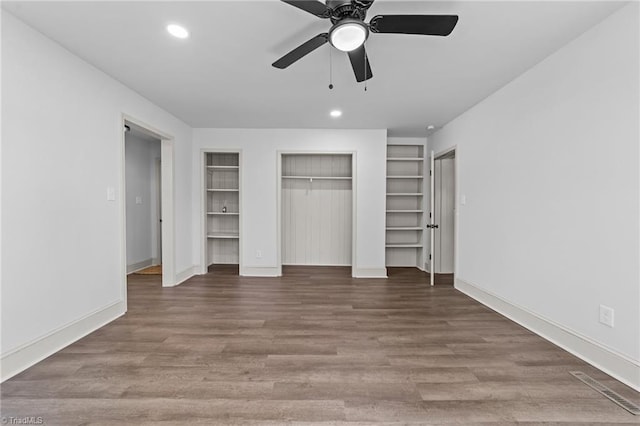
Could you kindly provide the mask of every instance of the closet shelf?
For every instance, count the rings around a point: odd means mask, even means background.
[[[386,213],[394,214],[397,213],[423,213],[423,211],[421,210],[387,210]]]
[[[224,166],[208,165],[205,167],[209,170],[239,170],[239,166]]]
[[[392,243],[390,244],[386,244],[385,248],[422,248],[422,245],[418,243],[400,243],[396,244]]]
[[[422,179],[425,177],[416,175],[414,176],[387,176],[387,179]]]
[[[417,196],[415,197],[423,196],[423,193],[388,193],[385,195],[390,196]]]
[[[387,227],[386,230],[389,231],[421,231],[424,229],[421,227],[417,226],[415,227]]]
[[[234,189],[216,188],[211,188],[206,190],[209,192],[239,192],[239,189]]]
[[[330,176],[282,176],[283,179],[291,179],[312,180],[352,180],[352,177],[348,176],[339,176],[341,177],[335,176],[336,177]]]
[[[389,157],[388,156],[387,161],[410,161],[419,162],[424,161],[424,158],[422,157]]]
[[[207,212],[207,215],[212,215],[229,216],[239,216],[239,212]]]
[[[214,231],[209,233],[208,232],[207,238],[212,239],[239,239],[239,233],[238,231],[232,232],[234,231]]]

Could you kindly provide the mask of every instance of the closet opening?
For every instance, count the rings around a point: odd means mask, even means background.
[[[326,272],[333,277],[343,276],[353,277],[354,252],[354,190],[353,185],[354,153],[281,153],[280,159],[280,254],[282,274],[288,276],[319,272],[318,268],[310,269],[308,267],[332,267]]]
[[[417,144],[406,144],[388,143],[387,148],[386,224],[386,241],[385,245],[386,261],[389,273],[398,273],[403,271],[397,268],[417,268],[424,272],[425,253],[424,246],[425,233],[424,208],[424,187],[425,183],[424,174],[424,142]]]
[[[204,269],[202,273],[212,273],[222,275],[238,275],[241,268],[242,249],[241,226],[242,205],[241,200],[241,155],[239,151],[217,151],[213,152],[205,151],[203,155],[204,168],[203,173],[203,180],[204,230],[202,252]]]

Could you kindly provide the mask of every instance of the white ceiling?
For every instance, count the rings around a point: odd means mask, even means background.
[[[333,50],[333,90],[329,90],[329,45],[324,46],[284,71],[271,67],[271,63],[301,43],[329,28],[329,23],[277,0],[249,1],[231,1],[119,2],[2,2],[4,8],[81,57],[194,127],[249,128],[387,128],[392,136],[424,136],[427,124],[442,126],[625,4],[611,1],[549,2],[409,1],[377,0],[368,12],[369,19],[377,14],[456,14],[461,17],[450,37],[372,34],[366,44],[374,76],[365,93],[363,84],[357,84],[345,53]],[[172,21],[186,26],[192,35],[188,40],[173,39],[164,29]],[[328,111],[338,107],[345,112],[340,119],[329,118]]]

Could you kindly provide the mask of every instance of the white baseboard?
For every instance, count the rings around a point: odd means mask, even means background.
[[[586,336],[543,317],[522,307],[516,305],[475,285],[456,277],[455,288],[547,340],[574,355],[634,389],[640,392],[640,362],[603,345]]]
[[[255,277],[277,277],[282,276],[281,268],[275,267],[241,267],[240,272],[240,276]]]
[[[123,315],[126,311],[125,301],[118,301],[85,316],[53,331],[35,340],[1,355],[1,363],[0,380],[4,381],[23,371],[58,351]]]
[[[388,278],[387,273],[387,268],[353,268],[352,275],[355,278]]]
[[[174,286],[176,286],[182,283],[195,275],[197,275],[200,269],[198,265],[194,265],[176,274],[176,278]]]
[[[154,263],[153,259],[146,259],[146,260],[129,265],[127,265],[127,274],[130,274],[138,271],[148,267],[154,265]]]

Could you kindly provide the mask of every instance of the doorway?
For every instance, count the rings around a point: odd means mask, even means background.
[[[157,275],[157,280],[164,287],[174,286],[176,282],[174,250],[173,150],[173,137],[157,130],[124,114],[121,121],[122,137],[122,160],[120,192],[122,227],[121,241],[123,274],[123,297],[126,301],[127,275],[134,273],[140,273],[150,267],[149,275]]]
[[[428,269],[430,273],[431,285],[454,285],[455,259],[456,222],[456,153],[455,148],[439,154],[432,154],[431,171],[431,193],[430,221],[429,226],[431,243]]]
[[[161,275],[161,243],[162,239],[161,230],[161,173],[158,169],[161,163],[161,140],[153,135],[130,123],[125,123],[125,177],[126,245],[127,274]]]

